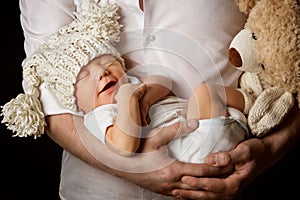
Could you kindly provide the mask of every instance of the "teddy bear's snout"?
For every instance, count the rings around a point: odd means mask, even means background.
[[[241,56],[240,55],[238,51],[234,48],[230,48],[228,52],[228,58],[230,63],[236,67],[241,67],[243,65]]]

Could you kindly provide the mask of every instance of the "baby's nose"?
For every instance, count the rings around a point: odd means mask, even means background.
[[[101,71],[100,74],[99,80],[100,80],[104,77],[108,75],[109,75],[109,71],[107,70],[103,70],[105,71]]]

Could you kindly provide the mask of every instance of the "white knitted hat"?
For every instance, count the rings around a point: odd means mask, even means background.
[[[43,83],[52,90],[60,102],[66,107],[73,111],[77,111],[74,93],[74,85],[77,75],[82,67],[99,55],[111,55],[117,58],[121,57],[114,47],[119,40],[121,25],[117,22],[120,17],[117,13],[117,6],[114,4],[109,4],[107,0],[101,6],[91,1],[87,6],[87,10],[81,10],[75,13],[75,19],[68,25],[62,28],[48,39],[34,54],[23,61],[23,78],[28,86],[24,94],[20,94],[2,107],[2,114],[3,118],[2,122],[11,130],[16,133],[14,136],[24,137],[33,135],[36,138],[43,134],[46,123],[41,103],[39,99],[40,95],[39,86]]]

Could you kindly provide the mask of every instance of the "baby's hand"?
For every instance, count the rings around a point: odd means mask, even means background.
[[[144,94],[146,90],[146,85],[144,84],[134,84],[129,83],[121,85],[117,94],[116,97],[117,102],[123,101],[136,100],[140,100]]]

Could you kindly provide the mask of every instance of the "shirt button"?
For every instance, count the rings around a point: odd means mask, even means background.
[[[156,37],[153,35],[149,35],[148,37],[147,35],[146,41],[147,43],[151,43],[151,42],[155,41]]]

